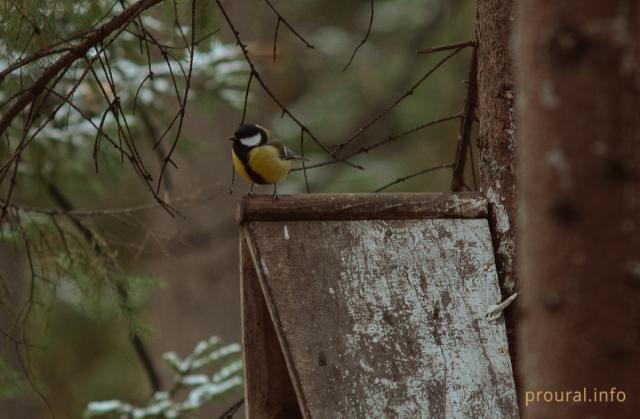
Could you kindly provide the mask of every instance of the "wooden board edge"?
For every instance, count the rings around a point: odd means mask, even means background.
[[[292,355],[290,351],[290,347],[285,335],[282,332],[283,328],[276,309],[273,303],[272,292],[267,280],[265,280],[264,274],[257,249],[252,241],[250,232],[245,226],[241,230],[241,234],[251,256],[257,277],[263,292],[265,300],[280,346],[288,371],[299,406],[304,419],[311,419],[312,417],[302,390],[300,378],[293,362]]]
[[[236,213],[237,222],[241,224],[252,221],[336,220],[393,219],[444,219],[449,218],[467,219],[486,218],[488,214],[488,206],[486,198],[479,192],[463,192],[461,193],[358,193],[285,195],[276,200],[269,196],[264,195],[249,197],[245,196],[239,200]]]
[[[302,418],[299,403],[289,375],[288,368],[270,316],[251,256],[241,234],[239,243],[240,253],[242,336],[244,371],[245,414],[248,419],[271,419],[275,417]]]

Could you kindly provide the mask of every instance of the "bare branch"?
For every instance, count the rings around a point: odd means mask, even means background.
[[[281,19],[278,17],[276,24],[274,33],[273,48],[273,60],[274,64],[276,62],[277,50],[277,43],[278,35]]]
[[[0,204],[5,205],[9,208],[18,211],[44,215],[53,216],[64,215],[62,216],[88,217],[126,215],[149,210],[163,209],[162,205],[156,202],[123,208],[99,209],[91,209],[83,210],[59,208],[43,208],[11,203],[7,205],[7,201],[0,200]],[[191,194],[180,197],[172,201],[172,204],[183,207],[207,201],[219,196],[221,188],[216,187],[211,192],[197,191]]]
[[[312,49],[315,47],[310,43],[297,31],[293,27],[287,20],[273,5],[270,0],[264,0],[271,9],[276,15],[278,19],[277,26],[281,22],[302,42],[303,42],[306,47]],[[275,52],[275,46],[274,49]],[[275,61],[275,55],[274,58]],[[276,32],[277,34],[277,29]]]
[[[171,157],[176,147],[182,131],[184,119],[190,87],[193,67],[193,59],[196,46],[196,40],[195,36],[196,28],[195,16],[196,12],[196,0],[192,0],[191,21],[191,46],[189,49],[189,65],[183,99],[181,105],[179,114],[180,114],[176,135],[168,153],[163,160],[157,184],[156,194],[159,194],[163,179],[167,166],[171,160]],[[178,22],[177,11],[176,13],[176,20],[182,34],[182,29]]]
[[[450,164],[446,165],[442,165],[429,168],[419,171],[403,177],[397,179],[375,190],[374,192],[380,192],[389,188],[397,184],[405,182],[405,181],[418,176],[435,171],[448,168],[452,168],[454,164]]]
[[[367,31],[364,37],[354,50],[350,58],[345,66],[342,71],[344,73],[348,68],[351,64],[355,57],[358,51],[367,41],[370,35],[372,28],[374,16],[374,0],[370,0],[370,18],[368,26]]]
[[[161,2],[163,0],[140,0],[109,21],[86,36],[83,41],[76,45],[67,53],[50,66],[45,71],[35,82],[30,89],[23,94],[17,101],[3,116],[0,120],[0,136],[4,133],[18,114],[20,113],[44,91],[48,83],[60,72],[68,68],[77,60],[85,56],[89,49],[101,42],[108,36],[123,26],[127,25],[141,13],[147,9]]]
[[[477,44],[475,40],[468,40],[470,41],[465,41],[438,46],[416,50],[416,54],[429,54],[438,52],[451,50],[460,48],[464,48],[471,47],[475,48]]]
[[[441,66],[454,56],[464,48],[460,47],[442,59],[435,65],[403,94],[395,100],[388,106],[372,118],[372,119],[362,126],[342,143],[336,146],[334,153],[338,152],[356,139],[367,129],[384,116],[404,100],[408,97],[412,95],[417,88]]]
[[[457,192],[461,191],[464,184],[464,173],[466,165],[466,159],[470,147],[471,135],[475,114],[475,110],[477,98],[477,56],[475,48],[472,54],[467,86],[467,97],[465,102],[465,106],[462,119],[460,125],[460,130],[455,159],[455,165],[452,176],[451,187],[452,191]]]
[[[103,256],[105,253],[98,241],[95,233],[71,213],[73,207],[70,201],[56,185],[50,182],[46,182],[50,195],[61,208],[69,220],[80,232],[88,244],[90,244],[97,256]],[[155,366],[152,361],[148,349],[131,325],[129,325],[129,332],[131,343],[144,369],[151,386],[154,392],[160,391],[161,387],[160,377]],[[114,279],[121,306],[128,312],[132,312],[130,297],[122,279],[118,278],[115,267],[113,265],[110,270]]]
[[[400,138],[423,129],[432,126],[448,121],[460,119],[463,115],[457,114],[431,121],[389,136],[387,138],[374,143],[368,146],[361,147],[360,149],[354,151],[346,156],[346,158],[351,158],[357,155],[365,153],[384,145],[395,141]],[[306,167],[306,169],[312,169],[333,164],[337,162],[332,160],[312,165]],[[293,171],[303,170],[300,167],[292,170]]]
[[[247,107],[250,89],[251,84],[254,74],[252,70],[249,75],[245,92],[242,117],[241,124],[245,122]]]

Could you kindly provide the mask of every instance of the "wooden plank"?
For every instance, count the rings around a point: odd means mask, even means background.
[[[269,196],[242,197],[237,209],[237,219],[240,224],[251,221],[314,220],[348,220],[371,219],[394,219],[455,218],[470,219],[487,217],[487,202],[480,193],[471,192],[467,193],[405,193],[399,194],[387,193],[369,194],[365,193],[359,194],[306,194],[283,196],[276,200]]]
[[[517,404],[503,320],[492,322],[485,319],[487,308],[500,300],[488,223],[482,219],[408,220],[288,222],[252,222],[244,225],[252,246],[252,255],[290,373],[305,418],[376,418],[381,417],[420,418],[517,418]]]
[[[253,419],[294,419],[302,417],[288,371],[264,298],[252,260],[242,237],[240,241],[241,269],[241,279],[244,373],[245,408],[247,417]]]

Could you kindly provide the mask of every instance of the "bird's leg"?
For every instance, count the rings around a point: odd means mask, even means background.
[[[276,200],[274,199],[279,199],[279,196],[277,190],[277,184],[274,184],[273,199]]]
[[[250,190],[247,195],[251,197],[254,196],[253,188],[254,190],[255,183],[252,183],[251,186]]]

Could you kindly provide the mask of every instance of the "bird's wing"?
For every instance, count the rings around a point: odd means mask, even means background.
[[[284,145],[279,143],[271,143],[268,145],[270,145],[278,149],[280,158],[284,160],[305,160],[303,156],[297,155],[290,149]]]

